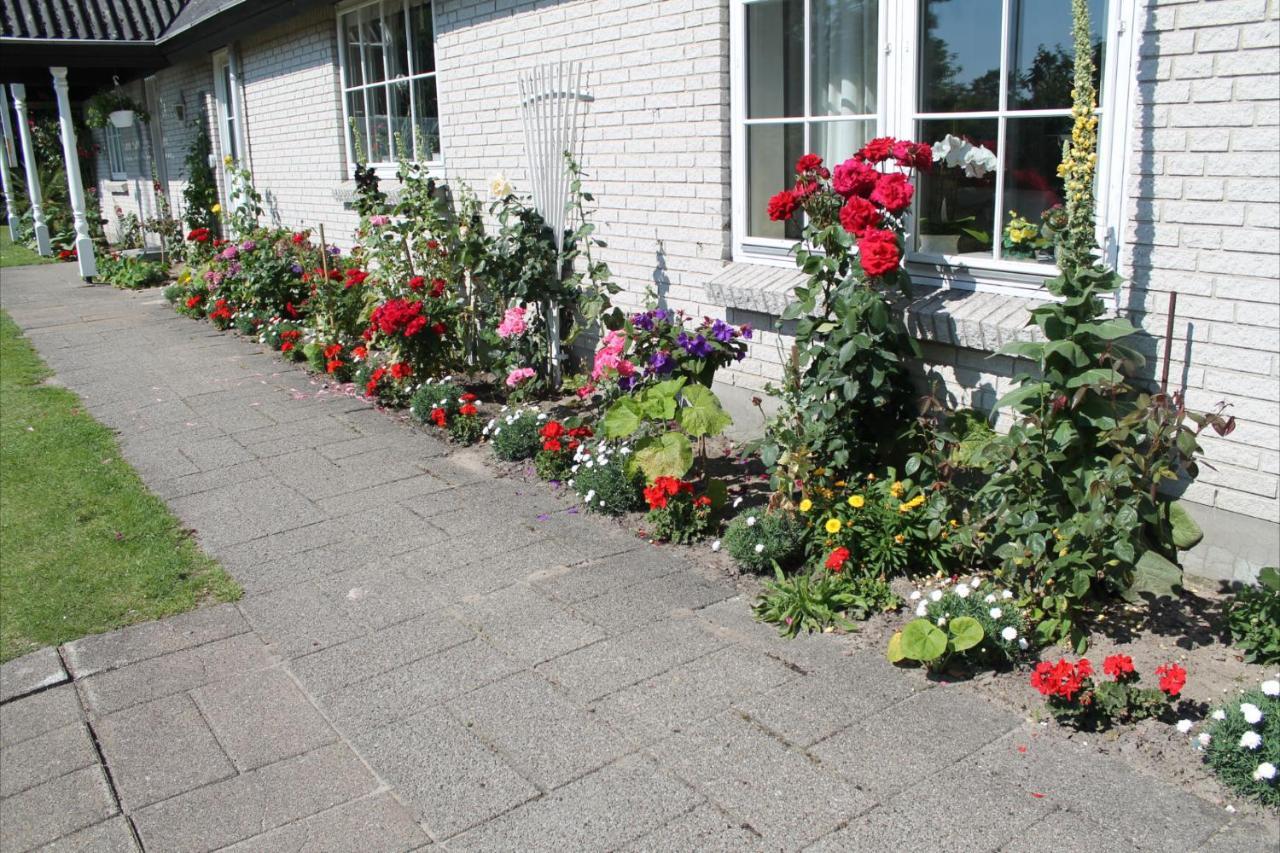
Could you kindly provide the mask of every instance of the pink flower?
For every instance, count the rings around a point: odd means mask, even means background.
[[[372,215],[369,220],[371,225],[378,226],[384,226],[390,224],[390,217],[386,215]]]
[[[533,378],[536,374],[534,369],[527,367],[522,367],[511,370],[505,380],[507,386],[514,388]]]
[[[623,376],[632,375],[635,371],[634,364],[621,357],[626,345],[626,339],[620,331],[612,330],[607,333],[602,342],[600,350],[595,355],[592,375],[592,379],[597,381],[606,376],[609,371],[614,371]]]
[[[579,398],[585,399],[591,396],[595,391],[595,386],[590,384],[585,384],[577,389],[576,393]]]
[[[496,330],[499,337],[505,339],[518,336],[524,333],[526,329],[526,324],[524,319],[525,309],[520,307],[514,307],[506,310],[502,321]]]

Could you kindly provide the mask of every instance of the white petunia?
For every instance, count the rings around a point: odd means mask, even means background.
[[[1019,638],[1017,642],[1020,650],[1024,650],[1028,649],[1029,645],[1028,641],[1024,638]]]
[[[753,527],[756,523],[757,520],[755,516],[747,516],[746,523],[748,527]]]
[[[589,503],[593,500],[596,494],[595,489],[589,490],[584,499]]]
[[[1010,625],[1002,630],[1001,635],[1004,640],[1010,642],[1018,638],[1018,630]]]
[[[1013,598],[1013,593],[1009,590],[1004,590],[1001,594],[1001,599],[1008,600]]]
[[[1255,781],[1272,780],[1276,777],[1276,768],[1271,762],[1262,762],[1253,772],[1252,777]]]
[[[994,594],[988,594],[984,599],[984,603],[993,604],[998,600]]]
[[[1273,697],[1280,696],[1280,680],[1268,680],[1261,683],[1261,690],[1265,695]]]
[[[1259,723],[1263,717],[1262,711],[1255,705],[1251,703],[1241,703],[1240,710],[1246,722],[1252,725]]]
[[[971,592],[970,587],[963,583],[961,583],[956,586],[955,593],[960,599],[967,599]]]
[[[718,552],[721,547],[721,541],[717,539],[711,545],[711,550],[714,552]]]
[[[940,627],[944,627],[947,623],[947,619],[944,617],[940,617],[937,621],[937,625]]]
[[[927,615],[927,606],[922,602],[916,607],[916,615],[919,617],[923,617]]]
[[[909,600],[913,601],[917,601],[921,598],[922,594],[920,590],[913,590],[909,596]]]
[[[603,507],[607,506],[606,505],[605,501],[601,500],[599,503],[599,506],[603,508]]]
[[[1225,710],[1219,708],[1212,712],[1211,717],[1215,720],[1220,721],[1225,719],[1226,715]]]
[[[759,543],[754,546],[755,553],[759,554],[764,552],[765,548],[764,543]]]
[[[993,619],[997,619],[1001,618],[1003,614],[1003,610],[998,607],[992,607],[989,611],[989,616]]]
[[[1177,721],[1176,728],[1180,733],[1185,734],[1189,732],[1193,728],[1194,724],[1191,720],[1185,719]]]
[[[1207,748],[1210,744],[1212,740],[1212,736],[1207,732],[1203,732],[1198,735],[1197,741],[1200,747],[1203,748]]]
[[[733,503],[733,507],[736,508],[740,506],[743,501],[743,497],[737,497]]]
[[[930,600],[936,602],[942,598],[943,594],[941,590],[934,589],[936,590],[931,591],[929,595]]]
[[[1257,732],[1251,731],[1247,731],[1241,735],[1239,746],[1244,749],[1255,750],[1261,747],[1262,743],[1262,737]]]

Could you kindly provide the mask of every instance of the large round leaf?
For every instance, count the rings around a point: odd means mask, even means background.
[[[732,419],[723,408],[718,398],[710,389],[700,385],[691,385],[682,390],[685,406],[679,410],[678,417],[680,425],[690,436],[699,437],[717,435],[732,423]]]
[[[638,445],[634,455],[636,463],[650,483],[662,475],[679,479],[684,477],[693,464],[693,450],[688,438],[684,434],[677,432],[668,432]]]
[[[921,618],[908,623],[902,632],[901,651],[906,658],[926,663],[937,659],[945,653],[947,645],[947,636],[928,620]]]
[[[624,397],[613,404],[603,418],[603,427],[605,436],[609,438],[621,438],[632,435],[639,428],[642,418],[638,404],[632,398]]]
[[[902,650],[902,632],[895,632],[890,639],[886,652],[886,656],[890,663],[896,664],[905,659],[905,655]]]
[[[971,617],[961,616],[950,621],[948,628],[950,633],[953,650],[957,652],[964,651],[977,645],[984,639],[984,631],[980,623]]]

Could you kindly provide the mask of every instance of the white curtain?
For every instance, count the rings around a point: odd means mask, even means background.
[[[812,0],[810,41],[811,61],[811,115],[874,115],[878,107],[877,92],[877,66],[879,54],[878,0]],[[821,152],[832,163],[843,161],[862,145],[875,125],[870,122],[814,122],[811,131],[811,148]]]

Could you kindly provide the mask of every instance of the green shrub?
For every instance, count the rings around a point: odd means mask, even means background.
[[[723,538],[724,547],[740,566],[754,572],[766,571],[775,562],[785,570],[795,569],[804,560],[806,526],[796,515],[788,511],[776,510],[752,511],[738,515],[730,522]]]
[[[542,440],[538,434],[542,417],[534,408],[502,412],[484,428],[491,442],[496,456],[504,461],[519,461],[531,458],[541,449]]]
[[[98,259],[98,273],[96,278],[101,281],[123,289],[140,289],[162,283],[167,279],[167,270],[162,263],[131,256],[117,256],[108,254]]]
[[[1015,662],[1029,647],[1025,617],[1012,592],[975,577],[969,581],[934,589],[914,590],[909,599],[916,603],[915,620],[891,639],[888,654],[890,661],[913,660],[935,670],[959,664],[967,668]],[[936,647],[939,635],[948,641],[938,654],[921,656],[918,640],[927,639]],[[906,631],[918,621],[935,630],[927,631],[920,627]]]
[[[1245,659],[1250,662],[1271,665],[1280,663],[1280,571],[1275,566],[1261,569],[1257,585],[1240,590],[1227,605],[1227,616],[1233,643],[1245,652]]]
[[[640,508],[643,479],[639,473],[628,473],[625,461],[630,452],[628,447],[612,448],[606,446],[592,451],[581,450],[577,457],[580,461],[570,470],[574,477],[569,482],[583,501],[584,507],[593,512],[609,515],[619,515]]]
[[[1207,733],[1209,742],[1205,746],[1205,760],[1224,783],[1240,795],[1251,798],[1272,807],[1280,807],[1280,788],[1277,784],[1280,764],[1280,682],[1273,680],[1264,683],[1261,689],[1245,692],[1239,698],[1214,711]],[[1262,714],[1259,722],[1249,723],[1245,716],[1245,709]]]
[[[448,431],[450,439],[458,444],[469,445],[474,444],[482,438],[484,425],[481,419],[475,415],[459,415],[449,420]]]
[[[459,386],[447,380],[436,381],[426,380],[411,397],[410,408],[411,415],[420,422],[425,424],[432,423],[432,412],[437,409],[444,410],[446,417],[452,419],[459,409],[459,399],[463,392]]]
[[[884,580],[870,576],[819,570],[815,573],[803,573],[788,577],[775,565],[776,580],[768,582],[753,610],[757,619],[777,626],[782,636],[794,637],[801,632],[823,631],[831,626],[854,630],[852,621],[865,619],[876,613],[896,609],[900,600]]]

